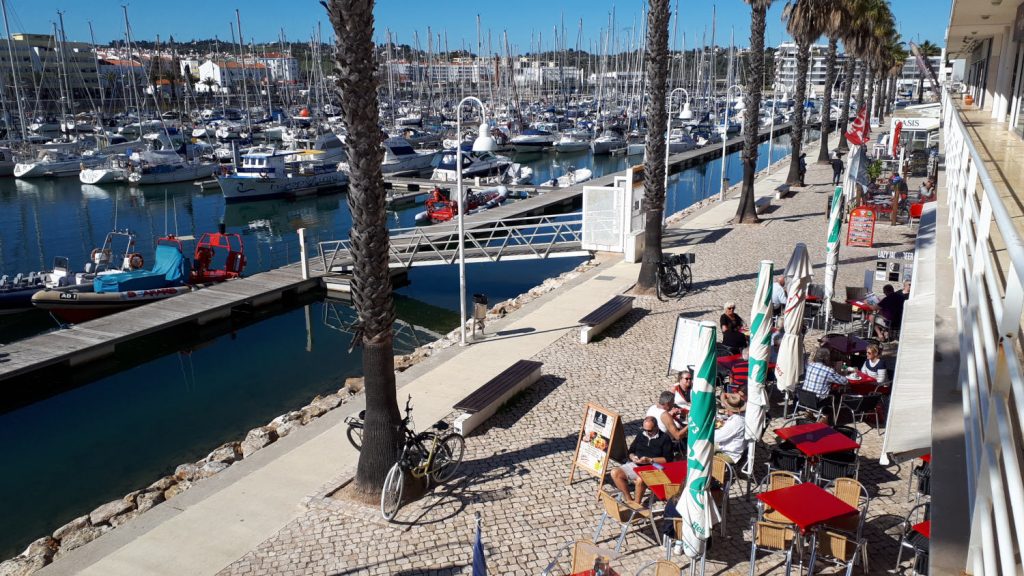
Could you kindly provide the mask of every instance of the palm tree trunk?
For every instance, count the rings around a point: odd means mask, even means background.
[[[890,116],[893,114],[895,107],[895,101],[897,96],[898,84],[898,77],[894,72],[890,86],[889,97],[887,98],[888,112]]]
[[[849,112],[852,95],[856,60],[852,55],[848,55],[843,68],[843,76],[845,80],[840,116],[838,127],[840,135],[839,144],[837,148],[839,152],[845,153],[849,151],[848,143],[845,136],[849,121]]]
[[[886,105],[885,101],[888,88],[888,81],[889,77],[887,73],[883,73],[880,77],[876,87],[878,91],[877,96],[876,109],[880,127],[884,125],[884,121],[886,113]]]
[[[649,4],[646,56],[647,76],[647,99],[645,113],[648,125],[645,147],[644,182],[645,238],[643,257],[636,290],[641,293],[652,291],[655,286],[657,265],[662,256],[662,224],[665,195],[664,183],[665,175],[666,134],[668,122],[666,99],[668,71],[668,44],[670,9],[670,0],[651,0]]]
[[[817,161],[820,164],[826,164],[830,163],[828,146],[828,142],[831,131],[832,123],[830,117],[833,92],[833,85],[836,75],[836,62],[837,42],[837,38],[830,38],[826,60],[826,79],[823,91],[823,102],[821,116],[821,133],[819,155]]]
[[[868,119],[869,121],[873,114],[874,99],[875,69],[873,64],[868,64],[868,75],[865,84],[866,93],[864,102],[867,112]]]
[[[809,60],[809,52],[810,42],[798,41],[797,70],[794,104],[795,108],[792,130],[790,138],[791,146],[791,161],[786,183],[791,186],[801,186],[800,169],[800,158],[802,151],[802,143],[804,128],[804,108]]]
[[[759,117],[763,87],[763,67],[764,39],[766,24],[767,2],[752,2],[751,7],[751,16],[750,53],[748,61],[747,88],[744,115],[744,145],[742,157],[743,179],[741,194],[735,220],[738,223],[755,223],[759,222],[756,212],[754,193],[754,183],[758,157]],[[771,153],[769,149],[769,163],[771,160]]]
[[[866,87],[870,80],[870,67],[867,62],[862,60],[860,63],[860,79],[858,83],[857,105],[858,111],[866,106]]]
[[[924,73],[925,72],[921,71],[918,83],[917,94],[917,103],[922,105],[923,101],[923,97]]]
[[[347,139],[350,173],[348,200],[353,222],[350,230],[351,252],[353,261],[352,297],[359,321],[359,330],[354,338],[360,338],[366,398],[365,428],[356,476],[356,491],[368,498],[379,495],[386,474],[397,458],[401,439],[401,419],[396,399],[392,326],[395,315],[388,261],[388,230],[386,224],[385,195],[381,164],[383,158],[378,121],[378,83],[373,35],[374,27],[373,0],[330,0],[324,3],[335,32],[336,48],[335,70]]]

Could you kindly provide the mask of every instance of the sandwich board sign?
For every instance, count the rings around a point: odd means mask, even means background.
[[[569,478],[567,484],[571,484],[575,477],[577,468],[599,479],[597,490],[600,491],[609,468],[609,458],[623,463],[626,457],[626,444],[620,415],[595,403],[586,403]]]
[[[692,372],[695,366],[699,364],[701,360],[698,345],[700,322],[686,318],[681,315],[677,318],[669,362],[668,373],[679,372],[687,370]]]

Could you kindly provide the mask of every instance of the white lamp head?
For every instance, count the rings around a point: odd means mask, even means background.
[[[684,120],[691,120],[693,117],[693,113],[691,109],[690,103],[688,101],[684,103],[684,106],[679,115],[679,119]]]
[[[490,136],[489,127],[485,124],[480,124],[478,137],[474,140],[472,148],[473,152],[489,152],[497,149],[497,145],[493,137]]]

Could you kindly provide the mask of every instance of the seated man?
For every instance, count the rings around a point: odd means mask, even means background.
[[[906,299],[906,295],[902,292],[896,292],[892,285],[886,285],[883,289],[884,297],[874,308],[875,313],[873,319],[876,336],[882,341],[888,341],[890,332],[893,327],[897,328],[901,325],[903,310]]]
[[[805,377],[802,389],[812,393],[820,399],[828,397],[832,391],[832,384],[848,385],[848,380],[836,372],[833,368],[829,366],[830,354],[826,348],[819,348],[815,353],[811,362],[806,365]]]
[[[657,463],[662,465],[670,460],[672,448],[671,441],[667,435],[658,429],[655,418],[651,417],[645,417],[642,425],[643,429],[636,437],[628,449],[628,462],[624,463],[611,471],[611,479],[622,494],[624,499],[629,499],[629,480],[635,484],[635,495],[632,499],[634,503],[639,503],[646,489],[643,481],[635,471],[636,467]]]
[[[678,442],[686,438],[686,429],[678,420],[683,411],[675,406],[675,394],[670,391],[665,391],[660,394],[658,402],[650,407],[644,416],[654,418],[660,431],[667,434],[672,441]]]
[[[673,388],[675,406],[688,409],[691,402],[691,394],[693,382],[693,377],[691,371],[685,370],[679,373],[679,378],[677,383]]]
[[[725,413],[725,418],[720,427],[716,429],[714,437],[717,452],[724,456],[726,460],[734,464],[740,461],[746,446],[745,439],[745,418],[743,414],[745,407],[745,401],[741,395],[730,393],[721,394],[722,407]]]

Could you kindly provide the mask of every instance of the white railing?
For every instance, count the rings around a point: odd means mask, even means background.
[[[583,223],[582,213],[561,215],[520,217],[476,224],[464,232],[465,262],[495,262],[503,260],[537,259],[583,255],[588,253],[581,246]],[[455,224],[438,225],[391,230],[388,249],[391,268],[407,268],[414,266],[453,264],[458,261],[458,230]],[[318,249],[323,269],[326,273],[349,273],[353,264],[348,239],[318,242]]]
[[[954,280],[953,307],[957,310],[960,345],[960,382],[963,394],[968,502],[971,524],[966,571],[976,575],[1014,574],[1019,572],[1017,557],[1024,551],[1024,477],[1019,459],[1023,445],[1020,423],[1024,421],[1024,386],[1017,350],[1024,296],[1024,244],[947,91],[943,98],[946,171]]]

